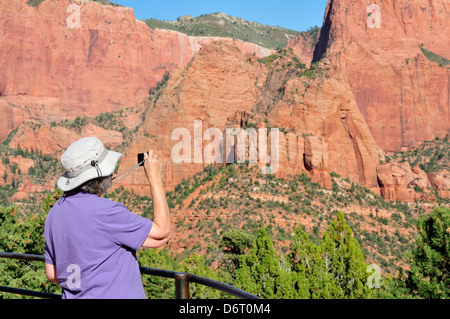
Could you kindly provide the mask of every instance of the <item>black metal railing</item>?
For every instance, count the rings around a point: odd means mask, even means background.
[[[259,298],[247,292],[227,284],[218,281],[203,277],[187,273],[157,269],[145,267],[140,267],[141,274],[169,278],[174,279],[175,283],[175,295],[176,299],[190,299],[190,292],[189,283],[195,283],[216,289],[241,299],[259,299]],[[62,295],[28,290],[24,289],[0,286],[0,292],[3,292],[28,296],[46,299],[60,299]],[[45,262],[45,257],[41,255],[35,255],[0,252],[0,258]]]

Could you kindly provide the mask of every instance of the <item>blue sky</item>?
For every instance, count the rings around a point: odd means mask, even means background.
[[[221,1],[211,0],[194,0],[190,1],[182,0],[111,0],[112,2],[129,7],[133,8],[137,19],[142,19],[155,18],[155,19],[172,21],[183,15],[190,15],[195,17],[216,12],[223,12],[229,15],[239,17],[243,19],[273,26],[278,26],[298,31],[304,31],[316,25],[322,26],[327,0],[233,0],[225,0]]]

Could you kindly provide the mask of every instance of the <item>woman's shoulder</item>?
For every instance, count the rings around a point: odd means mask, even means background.
[[[127,207],[122,203],[109,198],[99,197],[97,195],[97,201],[103,205],[104,207],[108,207],[110,210],[117,211],[122,211],[120,210],[128,211]]]
[[[126,209],[125,205],[121,203],[108,198],[98,196],[98,195],[88,193],[80,192],[71,197],[71,199],[77,201],[79,205],[87,206],[88,207],[92,208],[117,209]]]

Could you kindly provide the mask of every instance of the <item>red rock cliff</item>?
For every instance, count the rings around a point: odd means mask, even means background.
[[[0,69],[2,73],[0,80],[0,109],[4,115],[0,120],[0,139],[4,140],[7,134],[21,123],[29,121],[42,124],[83,115],[92,116],[100,113],[137,105],[147,96],[150,88],[160,81],[165,72],[171,72],[181,67],[185,67],[203,44],[213,42],[219,39],[207,37],[190,37],[177,32],[150,29],[146,24],[135,19],[133,10],[129,8],[101,5],[95,2],[80,3],[61,0],[46,0],[37,7],[27,5],[27,0],[0,1]],[[237,41],[236,44],[243,52],[252,53],[259,57],[269,55],[272,51],[253,44]],[[233,39],[224,39],[231,43]]]
[[[299,66],[288,50],[268,67],[256,59],[274,53],[254,44],[208,37],[190,37],[173,31],[153,30],[135,19],[132,9],[102,5],[92,2],[79,4],[80,16],[79,27],[68,27],[70,1],[44,0],[38,8],[27,5],[27,0],[13,0],[0,2],[0,65],[3,75],[0,79],[0,110],[5,114],[0,120],[0,138],[4,139],[9,132],[23,122],[43,124],[40,128],[21,128],[11,143],[54,153],[79,137],[100,132],[112,146],[122,143],[122,136],[90,126],[78,135],[61,128],[54,129],[47,123],[77,116],[88,116],[138,105],[167,71],[172,74],[166,88],[149,110],[138,134],[123,160],[121,171],[135,164],[136,154],[150,148],[155,149],[166,162],[165,181],[169,189],[199,171],[208,163],[176,164],[171,160],[171,152],[176,142],[170,137],[176,128],[185,128],[193,133],[195,120],[202,120],[202,133],[208,128],[216,128],[223,132],[226,128],[268,125],[280,129],[278,175],[296,174],[306,170],[315,181],[330,187],[330,171],[378,191],[390,199],[412,200],[414,196],[406,188],[419,177],[428,185],[424,172],[410,173],[411,169],[378,165],[384,151],[392,151],[449,133],[449,68],[430,61],[429,51],[446,58],[449,46],[448,3],[440,1],[384,1],[379,3],[381,22],[380,27],[369,28],[367,7],[371,1],[329,0],[319,41],[312,51],[311,41],[293,41],[289,46],[305,60],[316,63],[313,69],[307,70]],[[147,185],[142,173],[135,173],[122,184],[139,191]],[[448,184],[440,180],[448,175],[443,173],[431,179],[443,189]]]
[[[424,0],[368,1],[352,0],[329,0],[319,42],[315,49],[313,62],[326,56],[342,71],[352,89],[359,107],[378,145],[385,151],[397,151],[404,147],[416,146],[421,142],[438,137],[443,137],[450,132],[450,67],[430,61],[419,46],[446,59],[450,59],[450,26],[448,22],[450,7],[449,1]]]
[[[181,182],[183,178],[192,176],[208,164],[203,160],[198,163],[174,163],[171,153],[178,140],[171,140],[172,134],[176,129],[187,129],[190,139],[188,143],[191,151],[187,156],[190,161],[195,162],[194,122],[202,119],[201,138],[208,127],[218,129],[224,136],[222,140],[225,151],[227,142],[225,138],[227,128],[270,127],[279,129],[279,162],[277,174],[283,176],[308,171],[314,180],[326,186],[331,186],[330,172],[336,172],[365,186],[377,188],[376,166],[381,152],[378,148],[356,103],[349,85],[341,75],[328,62],[322,62],[315,77],[298,76],[295,69],[288,67],[292,61],[290,56],[283,56],[273,62],[270,71],[255,59],[249,59],[237,47],[224,43],[216,43],[204,47],[185,70],[174,74],[160,98],[147,116],[142,129],[140,138],[133,143],[129,155],[125,157],[121,171],[135,165],[135,155],[150,145],[167,161],[166,171],[166,182],[169,189]],[[142,186],[146,192],[146,181],[141,173],[137,172],[125,183],[139,192]],[[201,153],[209,142],[204,142],[200,147]],[[237,158],[233,158],[231,162],[237,162]]]

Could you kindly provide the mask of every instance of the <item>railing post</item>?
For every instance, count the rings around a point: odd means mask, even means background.
[[[176,299],[190,299],[189,283],[190,275],[187,273],[177,273],[175,276],[175,289]]]

